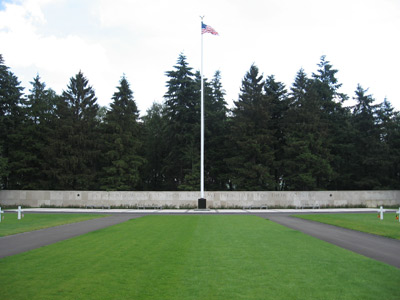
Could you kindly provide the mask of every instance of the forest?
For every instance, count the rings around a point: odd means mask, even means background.
[[[200,73],[190,67],[184,54],[180,54],[175,65],[165,73],[167,90],[162,103],[154,103],[141,118],[136,104],[132,87],[125,75],[121,78],[108,107],[99,107],[94,89],[81,71],[71,78],[61,95],[47,87],[38,74],[34,77],[26,95],[16,75],[12,73],[0,54],[0,189],[47,190],[161,191],[200,190]],[[254,63],[243,77],[239,95],[232,108],[228,108],[221,80],[221,73],[217,70],[212,79],[204,79],[205,127],[205,189],[211,191],[236,191],[353,190],[400,189],[400,115],[386,99],[380,104],[359,84],[355,89],[354,95],[347,95],[339,92],[338,72],[326,58],[321,56],[316,73],[308,75],[303,69],[299,70],[291,86],[287,87],[273,75],[265,76]],[[348,99],[353,99],[353,107],[346,104]]]

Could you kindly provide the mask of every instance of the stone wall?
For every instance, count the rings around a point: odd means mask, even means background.
[[[159,206],[181,208],[197,207],[197,201],[200,196],[200,192],[134,192],[130,191],[122,192],[87,191],[37,191],[15,190],[0,190],[0,206],[21,205],[33,207],[47,206],[64,207],[105,206],[118,207]],[[205,196],[207,200],[207,207],[214,208],[230,208],[246,206],[290,207],[309,206],[314,205],[317,203],[322,207],[333,207],[356,206],[362,205],[368,207],[376,207],[381,205],[388,206],[400,205],[400,190],[393,190],[389,191],[326,191],[270,192],[206,192]]]

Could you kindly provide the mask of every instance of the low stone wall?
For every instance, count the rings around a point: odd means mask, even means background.
[[[140,207],[159,206],[181,208],[197,207],[197,202],[200,197],[200,192],[135,192],[131,191],[121,192],[87,191],[39,191],[17,190],[0,190],[0,206],[20,205],[34,207],[46,206],[65,207],[107,206],[116,207]],[[311,206],[317,204],[322,207],[329,207],[362,206],[371,207],[400,205],[400,190],[393,190],[389,191],[327,191],[263,192],[205,192],[208,208],[230,208],[248,206],[258,207],[262,206],[275,207],[292,207]]]

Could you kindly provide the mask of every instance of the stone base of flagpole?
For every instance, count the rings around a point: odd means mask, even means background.
[[[204,209],[208,208],[206,206],[206,199],[204,198],[199,198],[198,201],[198,209]]]

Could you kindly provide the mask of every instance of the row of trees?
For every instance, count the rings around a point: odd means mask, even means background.
[[[189,67],[185,56],[181,54],[172,70],[167,72],[167,90],[163,104],[154,104],[141,119],[130,86],[125,76],[121,78],[109,108],[99,107],[94,91],[82,72],[71,78],[66,90],[59,96],[45,85],[38,76],[34,78],[28,94],[24,95],[18,79],[8,68],[0,54],[0,173],[2,189],[104,190],[195,190],[199,189],[200,150],[200,74]],[[272,75],[265,78],[254,64],[244,76],[238,99],[230,111],[226,106],[220,72],[216,72],[212,80],[205,80],[205,184],[207,190],[255,190],[400,189],[400,114],[393,109],[388,101],[379,104],[359,85],[354,93],[355,106],[348,108],[344,104],[349,97],[339,92],[340,85],[336,77],[337,72],[323,56],[316,71],[310,78],[301,68],[289,90]]]

